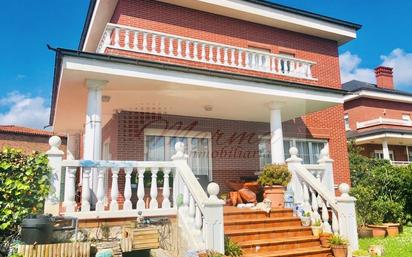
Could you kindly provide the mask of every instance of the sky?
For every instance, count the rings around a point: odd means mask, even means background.
[[[2,13],[3,25],[0,46],[3,50],[0,57],[0,125],[11,124],[38,128],[42,128],[48,124],[54,64],[54,52],[47,49],[46,44],[56,47],[77,49],[88,5],[88,0],[16,0],[5,2],[2,7]],[[394,66],[394,77],[397,89],[404,90],[412,92],[412,1],[408,0],[389,1],[384,0],[272,0],[274,2],[353,22],[364,25],[358,33],[358,38],[340,47],[341,78],[343,82],[355,79],[375,83],[373,68],[381,65]]]

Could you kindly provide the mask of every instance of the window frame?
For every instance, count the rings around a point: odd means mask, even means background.
[[[170,153],[166,153],[169,151],[169,147],[166,147],[167,145],[170,146],[170,137],[176,137],[187,138],[188,141],[193,138],[208,139],[208,146],[209,150],[208,157],[209,173],[208,171],[209,182],[213,181],[213,170],[212,151],[213,153],[212,146],[212,137],[211,132],[200,131],[184,130],[176,130],[154,129],[150,128],[144,130],[144,158],[145,162],[148,150],[146,142],[146,136],[154,136],[165,137],[165,156],[170,155]],[[191,151],[191,142],[187,146],[187,152],[190,153]]]
[[[345,130],[347,131],[351,130],[350,125],[349,116],[350,115],[346,113],[345,115],[344,113],[344,120]]]
[[[374,153],[373,157],[374,155],[374,158],[382,160],[384,160],[383,155],[383,150],[374,150],[373,154]],[[390,158],[391,161],[395,161],[394,151],[393,150],[389,150],[389,154]],[[377,156],[377,154],[382,155],[382,158],[377,158],[376,154]],[[392,155],[392,159],[391,157]]]

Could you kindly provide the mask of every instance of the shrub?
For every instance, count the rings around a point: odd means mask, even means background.
[[[225,236],[225,256],[235,257],[239,257],[242,256],[243,253],[241,248],[236,242],[232,241],[229,237]]]
[[[290,182],[291,178],[291,174],[289,171],[287,165],[269,164],[264,167],[262,174],[261,174],[258,179],[258,183],[263,186],[266,186],[281,185],[286,187],[289,182]]]
[[[49,192],[50,176],[50,171],[48,167],[48,158],[43,154],[36,153],[28,154],[24,154],[21,150],[5,148],[0,154],[0,237],[5,238],[17,234],[18,230],[18,226],[25,217],[31,214],[37,214],[42,212],[44,205],[44,201]]]
[[[328,240],[331,245],[347,245],[348,243],[348,241],[338,234],[334,234],[328,239],[330,240]]]

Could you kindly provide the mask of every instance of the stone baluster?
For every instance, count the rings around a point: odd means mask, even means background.
[[[294,170],[294,166],[297,165],[301,165],[302,163],[302,159],[298,157],[298,149],[295,147],[290,147],[289,152],[291,157],[286,160],[288,167],[291,172],[292,176],[292,178],[288,186],[288,188],[290,188],[293,193],[294,197],[294,203],[296,204],[300,204],[302,205],[304,201],[303,186],[301,182],[299,177]]]
[[[106,169],[104,168],[99,168],[98,171],[98,179],[97,192],[97,196],[96,211],[104,211],[104,197],[105,193],[104,186],[104,180]]]
[[[242,54],[243,52],[240,48],[238,51],[238,58],[237,65],[238,67],[242,67],[243,65],[242,58]]]
[[[130,33],[129,29],[125,29],[125,35],[124,42],[124,46],[126,49],[130,49]]]
[[[278,72],[276,70],[276,58],[273,56],[271,56],[270,59],[271,64],[270,64],[271,66],[270,71],[274,72],[274,73]]]
[[[198,61],[199,60],[198,51],[198,42],[195,41],[193,44],[193,56],[194,60]]]
[[[148,39],[148,34],[147,32],[143,32],[143,39],[142,48],[143,52],[147,52],[148,50],[148,41],[147,37]]]
[[[144,188],[144,178],[145,168],[143,167],[139,167],[138,170],[138,184],[137,195],[138,199],[137,204],[137,210],[140,211],[144,210],[145,208],[144,197],[145,193]]]
[[[312,78],[311,65],[312,64],[306,64],[307,70],[305,76],[306,74],[306,78]]]
[[[322,199],[322,217],[323,223],[322,228],[324,232],[332,232],[331,225],[330,227],[329,220],[329,213],[326,205],[324,201]]]
[[[222,63],[221,56],[221,48],[219,45],[217,48],[216,59],[216,63],[220,64]]]
[[[303,194],[303,209],[306,211],[311,211],[310,199],[309,190],[305,182],[302,182]]]
[[[157,194],[158,196],[157,183],[157,175],[159,168],[155,167],[153,168],[151,168],[152,178],[151,176],[151,180],[150,197],[151,195],[150,204],[149,202],[150,209],[157,209],[158,207]]]
[[[228,58],[228,48],[226,47],[224,47],[224,64],[226,65],[230,64],[228,62],[229,59]]]
[[[75,191],[76,175],[77,169],[75,168],[68,167],[67,170],[67,175],[65,183],[66,192],[65,196],[64,205],[66,212],[74,212],[76,204],[75,199]]]
[[[336,212],[334,209],[332,212],[332,231],[335,233],[339,233],[339,223]]]
[[[133,45],[133,49],[136,50],[138,49],[138,42],[139,44],[138,39],[139,32],[137,31],[134,32]]]
[[[115,28],[114,31],[114,47],[120,47],[120,30],[119,28]]]
[[[289,70],[290,74],[294,74],[295,70],[295,62],[293,60],[289,60]]]
[[[177,39],[177,56],[180,58],[182,58],[182,39],[178,38],[180,39]]]
[[[231,54],[230,63],[233,67],[234,66],[236,65],[235,62],[235,49],[233,48],[232,47],[231,52],[230,56]]]
[[[206,62],[206,45],[207,44],[203,43],[201,45],[201,61]]]
[[[191,59],[190,56],[190,41],[188,40],[186,40],[185,55],[186,59]]]
[[[170,56],[174,56],[174,39],[175,38],[171,37],[169,39],[169,54]]]
[[[251,60],[251,64],[250,68],[254,68],[252,69],[256,68],[257,64],[256,63],[256,53],[251,53],[251,57],[250,55]]]
[[[157,36],[156,34],[152,34],[152,39],[151,50],[154,54],[155,53],[158,51],[156,50],[157,44]]]
[[[161,36],[160,49],[160,53],[163,55],[165,55],[165,36]]]
[[[124,167],[125,175],[125,181],[124,194],[125,202],[124,200],[123,210],[132,210],[132,204],[131,199],[130,201],[132,195],[131,184],[131,175],[133,171],[133,168],[129,167],[125,168]]]
[[[183,212],[184,210],[185,214],[188,214],[189,208],[189,200],[190,196],[189,195],[189,191],[186,185],[184,185],[183,190]]]
[[[203,220],[201,212],[199,207],[197,203],[195,206],[195,229],[198,231],[199,235],[203,232],[201,230],[202,228],[202,224]]]
[[[277,57],[277,72],[280,73],[284,73],[284,66],[283,64],[282,66],[283,62],[281,57]]]
[[[162,208],[165,209],[167,209],[171,207],[170,198],[169,200],[170,194],[169,175],[171,171],[171,168],[167,167],[163,170],[164,175],[163,194]]]
[[[211,45],[209,45],[209,62],[211,63],[215,63],[214,58],[213,48],[215,48]]]
[[[90,197],[91,195],[90,190],[90,186],[89,184],[90,180],[91,168],[83,168],[83,177],[82,190],[81,199],[82,197],[81,206],[81,211],[83,212],[90,211]]]
[[[189,199],[189,222],[193,223],[195,219],[195,214],[196,210],[195,201],[192,194],[190,194]]]
[[[118,202],[117,200],[119,192],[118,189],[118,178],[119,170],[121,170],[117,167],[113,167],[111,170],[112,174],[112,180],[111,191],[111,195],[110,210],[113,211],[117,211],[118,209]]]
[[[312,212],[312,220],[313,222],[319,219],[320,219],[319,210],[318,200],[315,192],[312,188],[311,191],[311,202]]]

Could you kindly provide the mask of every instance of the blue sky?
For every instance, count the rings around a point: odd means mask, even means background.
[[[77,48],[88,5],[88,0],[45,0],[39,1],[27,0],[8,1],[3,4],[2,15],[3,21],[7,21],[2,28],[2,38],[0,46],[3,50],[0,59],[0,124],[15,124],[40,128],[47,125],[54,65],[54,53],[47,49],[46,44],[50,44],[54,47]],[[336,0],[276,0],[275,2],[362,24],[363,28],[359,31],[358,38],[340,48],[342,76],[342,80],[359,79],[373,82],[373,68],[382,64],[395,66],[395,80],[399,89],[412,91],[412,71],[408,72],[412,66],[412,28],[411,23],[412,1],[390,1],[376,0],[372,1]]]

